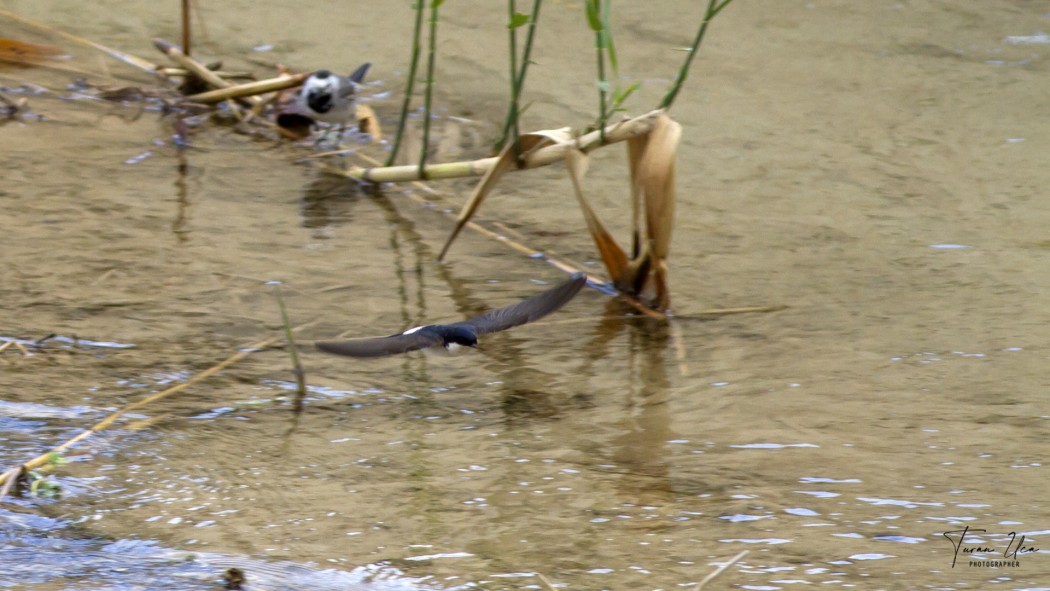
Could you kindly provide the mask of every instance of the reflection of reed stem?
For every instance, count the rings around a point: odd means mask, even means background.
[[[418,62],[421,51],[420,41],[424,8],[422,0],[419,0],[415,5],[416,15],[413,36],[412,52],[407,80],[397,130],[390,153],[386,161],[386,166],[392,166],[396,159],[401,143],[407,119],[418,66]]]

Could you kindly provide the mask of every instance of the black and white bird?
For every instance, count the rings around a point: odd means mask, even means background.
[[[355,117],[354,101],[356,92],[360,86],[371,64],[366,62],[348,77],[343,77],[326,70],[319,70],[305,80],[297,97],[297,104],[300,112],[314,120],[344,126]]]
[[[532,296],[515,304],[487,312],[479,316],[452,324],[444,325],[436,324],[412,328],[401,333],[385,337],[356,339],[343,341],[324,341],[316,343],[317,348],[324,352],[353,357],[377,357],[398,354],[421,349],[432,349],[438,352],[455,353],[463,347],[473,348],[477,346],[479,336],[504,330],[537,320],[557,310],[573,299],[586,283],[588,277],[583,273],[574,273],[569,280],[549,290]]]

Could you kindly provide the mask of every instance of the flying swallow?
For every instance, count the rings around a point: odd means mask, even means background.
[[[315,344],[321,351],[353,357],[377,357],[398,354],[421,349],[431,349],[452,353],[462,347],[477,347],[478,336],[501,331],[537,320],[559,309],[575,297],[587,281],[586,273],[574,273],[569,280],[555,287],[514,304],[487,312],[479,316],[448,325],[435,324],[412,328],[401,333],[385,337],[356,339],[343,341],[322,341]]]

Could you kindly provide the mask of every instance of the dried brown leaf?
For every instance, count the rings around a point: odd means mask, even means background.
[[[639,180],[643,188],[645,199],[646,223],[648,238],[651,242],[653,256],[662,261],[668,257],[673,226],[675,206],[675,160],[677,147],[681,134],[681,126],[663,113],[657,119],[639,166]]]
[[[38,44],[7,38],[0,38],[0,61],[8,62],[24,66],[34,65],[39,62],[56,58],[63,53],[61,49],[55,46]]]
[[[586,170],[589,158],[582,152],[576,148],[567,150],[565,157],[568,172],[573,185],[574,191],[583,213],[590,233],[614,284],[622,287],[631,280],[628,274],[628,258],[626,253],[607,229],[587,201],[582,191],[582,177]]]
[[[367,134],[371,136],[373,142],[379,142],[382,138],[382,132],[376,112],[369,106],[360,104],[356,106],[356,116],[359,131]]]
[[[630,138],[627,142],[630,180],[632,218],[631,233],[632,242],[631,257],[636,258],[641,255],[643,244],[641,233],[641,215],[643,195],[643,191],[639,176],[639,168],[649,140],[649,133]]]
[[[505,173],[517,165],[517,154],[524,155],[534,150],[556,141],[558,130],[550,130],[521,135],[516,143],[505,146],[498,156],[497,160],[483,176],[457,218],[456,225],[438,256],[438,260],[442,260],[453,242],[464,226],[472,217],[499,180]],[[569,133],[563,132],[566,138]]]

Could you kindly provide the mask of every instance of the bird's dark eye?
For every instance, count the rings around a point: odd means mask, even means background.
[[[326,70],[318,70],[314,75],[316,78],[321,79],[325,79],[331,76],[332,75],[330,71]]]

